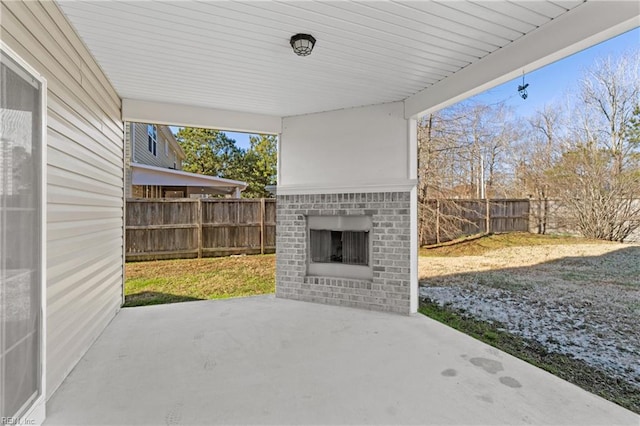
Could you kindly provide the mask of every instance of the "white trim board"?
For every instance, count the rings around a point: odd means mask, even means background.
[[[282,130],[282,121],[281,117],[259,114],[175,104],[131,99],[122,99],[122,120],[125,121],[165,125],[204,128],[251,133],[270,134],[279,134]]]
[[[417,180],[408,180],[401,182],[392,182],[380,184],[359,184],[339,186],[320,186],[298,185],[277,185],[276,190],[278,196],[283,195],[330,194],[357,193],[401,192],[410,192],[417,184]]]

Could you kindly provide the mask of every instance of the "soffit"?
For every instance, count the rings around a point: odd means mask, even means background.
[[[254,1],[250,2],[146,1],[60,1],[60,5],[122,98],[126,98],[280,116],[287,116],[402,100],[423,90],[519,39],[568,11],[583,4],[582,0],[556,1],[421,1],[372,2],[352,1]],[[300,32],[313,34],[318,41],[313,53],[307,57],[296,57],[289,45],[289,36]]]

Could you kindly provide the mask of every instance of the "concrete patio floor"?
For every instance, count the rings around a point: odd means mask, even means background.
[[[123,309],[48,402],[46,425],[145,424],[162,425],[205,424],[505,424],[640,425],[639,416],[530,365],[423,316],[404,316],[292,301],[268,296]]]

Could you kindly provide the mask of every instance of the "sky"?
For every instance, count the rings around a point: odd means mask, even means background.
[[[242,133],[236,132],[224,131],[224,133],[230,138],[235,140],[238,147],[242,149],[248,149],[250,144],[249,141],[250,136],[252,136],[255,134]],[[171,131],[175,134],[179,131],[180,127],[170,126]]]
[[[524,101],[519,95],[517,89],[522,82],[522,76],[473,97],[474,101],[490,104],[505,101],[508,106],[512,106],[516,115],[527,116],[549,104],[562,99],[572,88],[576,88],[584,70],[590,67],[597,58],[616,57],[635,48],[640,47],[640,28],[635,29],[570,56],[532,72],[525,74],[525,83],[530,84],[527,89],[528,97]]]
[[[525,83],[529,83],[527,100],[523,100],[519,95],[517,89],[522,82],[522,76],[475,96],[471,99],[478,102],[490,104],[504,101],[509,106],[513,107],[514,113],[519,116],[529,116],[546,105],[561,99],[568,92],[575,87],[585,69],[591,66],[597,58],[601,58],[609,56],[616,57],[631,49],[640,47],[640,27],[618,36],[532,72],[525,74]],[[235,140],[238,147],[246,150],[249,146],[249,140],[250,134],[234,132],[224,132],[230,138]],[[178,132],[178,127],[171,127],[174,133]]]
[[[241,133],[237,132],[223,131],[228,137],[235,140],[238,147],[242,149],[248,149],[250,144],[249,141],[249,137],[255,134]],[[169,126],[174,135],[179,131],[180,127],[173,126]]]
[[[253,134],[243,133],[234,132],[230,132],[226,131],[228,132],[224,132],[228,137],[235,140],[236,142],[236,146],[237,146],[243,149],[247,149],[249,146],[249,138]]]

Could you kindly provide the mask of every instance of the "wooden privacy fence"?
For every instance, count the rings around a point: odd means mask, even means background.
[[[463,236],[481,233],[522,232],[529,232],[529,225],[530,203],[528,199],[490,199],[470,200],[448,199],[446,200],[428,200],[422,208],[421,215],[421,245],[445,242]]]
[[[132,261],[222,256],[236,254],[262,254],[275,252],[275,219],[276,205],[274,199],[152,199],[128,199],[126,206],[126,261]]]

